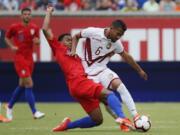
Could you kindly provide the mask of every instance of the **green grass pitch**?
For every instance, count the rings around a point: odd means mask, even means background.
[[[136,132],[132,132],[124,133],[120,131],[118,125],[116,125],[114,121],[105,110],[103,106],[101,106],[104,118],[104,122],[101,126],[93,128],[87,129],[75,129],[69,130],[65,132],[54,133],[50,130],[59,123],[64,117],[69,116],[73,120],[85,116],[84,112],[81,108],[79,104],[75,103],[38,103],[36,107],[47,115],[42,119],[38,120],[33,120],[28,104],[22,103],[17,103],[14,108],[14,120],[10,123],[0,123],[0,135],[57,135],[96,135],[139,135],[180,135],[180,103],[136,103],[138,109],[141,114],[148,114],[151,118],[152,123],[152,127],[149,132],[144,133]],[[124,106],[125,113],[129,116],[127,111]],[[3,109],[3,115],[5,112]]]

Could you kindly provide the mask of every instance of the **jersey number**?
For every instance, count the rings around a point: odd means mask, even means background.
[[[103,48],[104,47],[99,47],[95,52],[96,55],[99,55],[101,51]]]

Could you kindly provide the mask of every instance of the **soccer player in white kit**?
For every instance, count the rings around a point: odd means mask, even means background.
[[[76,49],[78,41],[81,38],[86,38],[85,44],[83,44],[83,47],[79,50],[81,50],[78,54],[81,58],[82,59],[82,63],[86,73],[88,74],[88,78],[93,80],[98,83],[100,83],[106,88],[113,90],[117,90],[117,91],[120,95],[123,102],[124,102],[128,109],[130,113],[134,119],[139,116],[134,102],[128,90],[121,80],[117,74],[107,67],[108,62],[110,61],[111,56],[115,54],[119,54],[123,59],[123,60],[127,63],[145,80],[147,80],[148,76],[147,75],[144,71],[135,61],[130,54],[127,53],[124,49],[122,44],[120,40],[121,36],[123,35],[127,28],[125,23],[121,20],[114,20],[109,28],[103,28],[89,27],[84,29],[80,32],[74,35],[72,39],[72,47],[71,54],[72,56],[76,55]]]

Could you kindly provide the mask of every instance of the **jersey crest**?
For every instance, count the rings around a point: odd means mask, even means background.
[[[22,69],[21,72],[24,76],[26,74],[26,70],[24,69]]]
[[[110,44],[112,43],[108,43],[106,46],[106,49],[110,49],[112,45]]]
[[[18,40],[22,42],[24,41],[24,35],[22,31],[21,31],[19,32],[18,33]]]
[[[30,29],[31,36],[32,35],[34,35],[35,31],[34,29]]]

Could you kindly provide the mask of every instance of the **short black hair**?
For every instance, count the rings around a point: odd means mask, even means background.
[[[65,33],[60,35],[59,34],[58,41],[62,41],[65,36],[71,36],[71,34],[69,33]]]
[[[27,8],[23,8],[21,11],[21,15],[24,11],[30,11],[31,13],[31,9],[26,7]]]
[[[114,21],[113,21],[111,25],[116,28],[122,28],[124,32],[125,31],[127,30],[127,27],[125,23],[125,22],[119,19]]]

